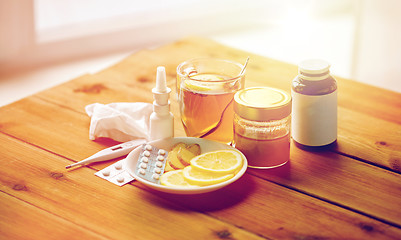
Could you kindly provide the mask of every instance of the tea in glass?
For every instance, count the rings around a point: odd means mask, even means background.
[[[235,93],[244,87],[244,83],[245,79],[244,74],[239,75],[242,69],[242,64],[220,59],[206,59],[197,59],[182,63],[177,69],[177,86],[178,98],[180,106],[181,118],[187,136],[206,138],[226,143],[230,143],[233,137],[233,118],[234,114],[233,105],[233,98]]]

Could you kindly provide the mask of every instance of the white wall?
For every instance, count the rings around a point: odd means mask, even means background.
[[[355,39],[354,52],[353,69],[351,77],[359,81],[395,91],[401,92],[401,1],[397,0],[365,0],[361,1],[359,19],[357,23],[357,30]]]

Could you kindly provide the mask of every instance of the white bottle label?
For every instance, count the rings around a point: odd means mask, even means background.
[[[337,90],[327,95],[306,95],[298,93],[292,90],[292,136],[295,141],[304,145],[311,146],[321,146],[329,144],[333,142],[337,139]]]

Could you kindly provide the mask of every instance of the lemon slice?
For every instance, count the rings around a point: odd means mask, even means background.
[[[192,166],[188,166],[183,169],[183,175],[186,180],[192,184],[203,186],[211,185],[226,181],[226,180],[231,179],[234,175],[233,173],[227,174],[220,174],[212,172],[200,171],[191,167]]]
[[[191,76],[191,79],[198,80],[200,81],[186,80],[185,83],[185,88],[195,91],[207,91],[223,89],[224,83],[210,83],[216,81],[218,82],[224,80],[224,78],[215,74],[199,74]]]
[[[234,173],[241,168],[243,161],[242,157],[240,153],[234,150],[220,150],[218,151],[208,152],[197,156],[193,158],[190,162],[192,167],[198,170],[203,171],[210,172],[208,173],[225,174]]]
[[[183,174],[183,170],[181,169],[179,170],[178,170],[166,172],[160,177],[160,181],[161,185],[177,188],[187,188],[198,187],[198,186],[190,184],[184,177]]]
[[[208,91],[212,90],[212,88],[208,86],[205,86],[199,83],[192,81],[190,82],[189,80],[184,82],[186,90],[187,89],[193,91]]]
[[[196,80],[213,81],[219,81],[224,80],[224,78],[215,74],[199,74],[191,76],[191,78]]]

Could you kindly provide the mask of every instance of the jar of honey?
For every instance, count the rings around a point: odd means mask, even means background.
[[[243,89],[237,92],[234,97],[234,131],[233,146],[242,152],[247,158],[249,167],[265,169],[281,166],[288,162],[290,157],[290,140],[291,118],[291,95],[286,92],[279,89],[267,87],[255,87]]]

